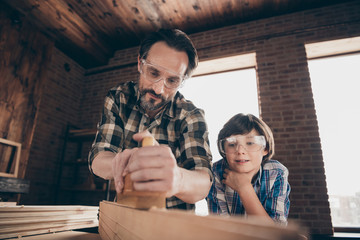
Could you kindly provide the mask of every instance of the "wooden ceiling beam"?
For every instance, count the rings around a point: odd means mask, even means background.
[[[87,55],[93,59],[97,59],[98,64],[101,62],[105,64],[112,53],[109,49],[109,47],[105,45],[88,24],[76,12],[69,10],[69,7],[62,1],[50,0],[41,2],[34,0],[25,1],[19,0],[11,0],[6,2],[8,2],[10,6],[15,7],[21,13],[24,15],[23,21],[30,21],[36,25],[43,32],[49,37],[55,41],[56,45],[61,49],[69,49],[64,44],[71,44],[76,53]]]
[[[320,7],[352,0],[250,0],[245,1],[225,0],[209,0],[205,1],[191,0],[100,0],[42,0],[2,0],[24,15],[24,21],[28,21],[34,24],[44,33],[51,38],[59,49],[86,68],[94,67],[106,64],[116,50],[138,46],[142,38],[148,33],[161,28],[178,28],[189,34],[200,32],[262,18],[280,15],[313,8]]]

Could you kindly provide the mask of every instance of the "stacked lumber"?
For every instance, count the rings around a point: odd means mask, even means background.
[[[88,206],[6,206],[4,207],[0,206],[0,239],[25,236],[46,233],[52,233],[60,231],[84,228],[94,227],[98,226],[98,207]]]
[[[284,239],[288,240],[297,239],[306,239],[304,232],[296,223],[290,223],[287,227],[277,225],[259,218],[229,217],[224,217],[212,215],[206,216],[198,216],[191,212],[186,211],[152,208],[146,211],[132,208],[112,202],[100,201],[99,228],[99,232],[102,240],[109,240],[132,239],[139,240],[143,239],[150,240],[166,239],[177,240],[192,239],[197,240],[201,239],[212,240],[240,239],[245,240],[260,240],[270,239],[279,240]]]

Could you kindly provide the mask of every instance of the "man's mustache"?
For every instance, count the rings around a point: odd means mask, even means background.
[[[147,93],[149,93],[153,95],[158,98],[162,98],[160,99],[165,100],[161,94],[157,94],[151,89],[144,89],[141,93],[142,97],[143,96]]]

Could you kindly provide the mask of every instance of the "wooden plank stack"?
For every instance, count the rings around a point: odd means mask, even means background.
[[[144,239],[149,240],[167,239],[176,240],[198,239],[215,240],[239,239],[246,240],[261,240],[270,239],[279,240],[284,239],[288,240],[297,239],[306,239],[306,235],[304,230],[294,223],[290,223],[287,227],[277,225],[271,222],[265,222],[258,218],[250,217],[246,218],[242,217],[225,217],[212,215],[206,216],[198,216],[191,212],[186,211],[152,208],[146,211],[132,208],[112,202],[100,201],[99,228],[99,232],[102,240],[112,240],[129,239],[140,240]]]
[[[89,206],[73,206],[12,206],[0,207],[0,239],[26,236],[45,233],[51,233],[68,230],[84,228],[97,227],[98,225],[98,211],[99,207]]]

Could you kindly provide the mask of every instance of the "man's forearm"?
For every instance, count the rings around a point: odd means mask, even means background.
[[[113,179],[112,166],[112,160],[115,156],[115,154],[111,152],[107,151],[103,151],[105,152],[100,152],[94,159],[92,163],[92,170],[94,174],[102,178],[107,179]]]
[[[195,203],[203,199],[207,196],[211,186],[211,183],[209,174],[204,170],[196,170],[192,171],[181,168],[182,176],[182,180],[179,194],[174,195],[185,202],[190,203]]]

